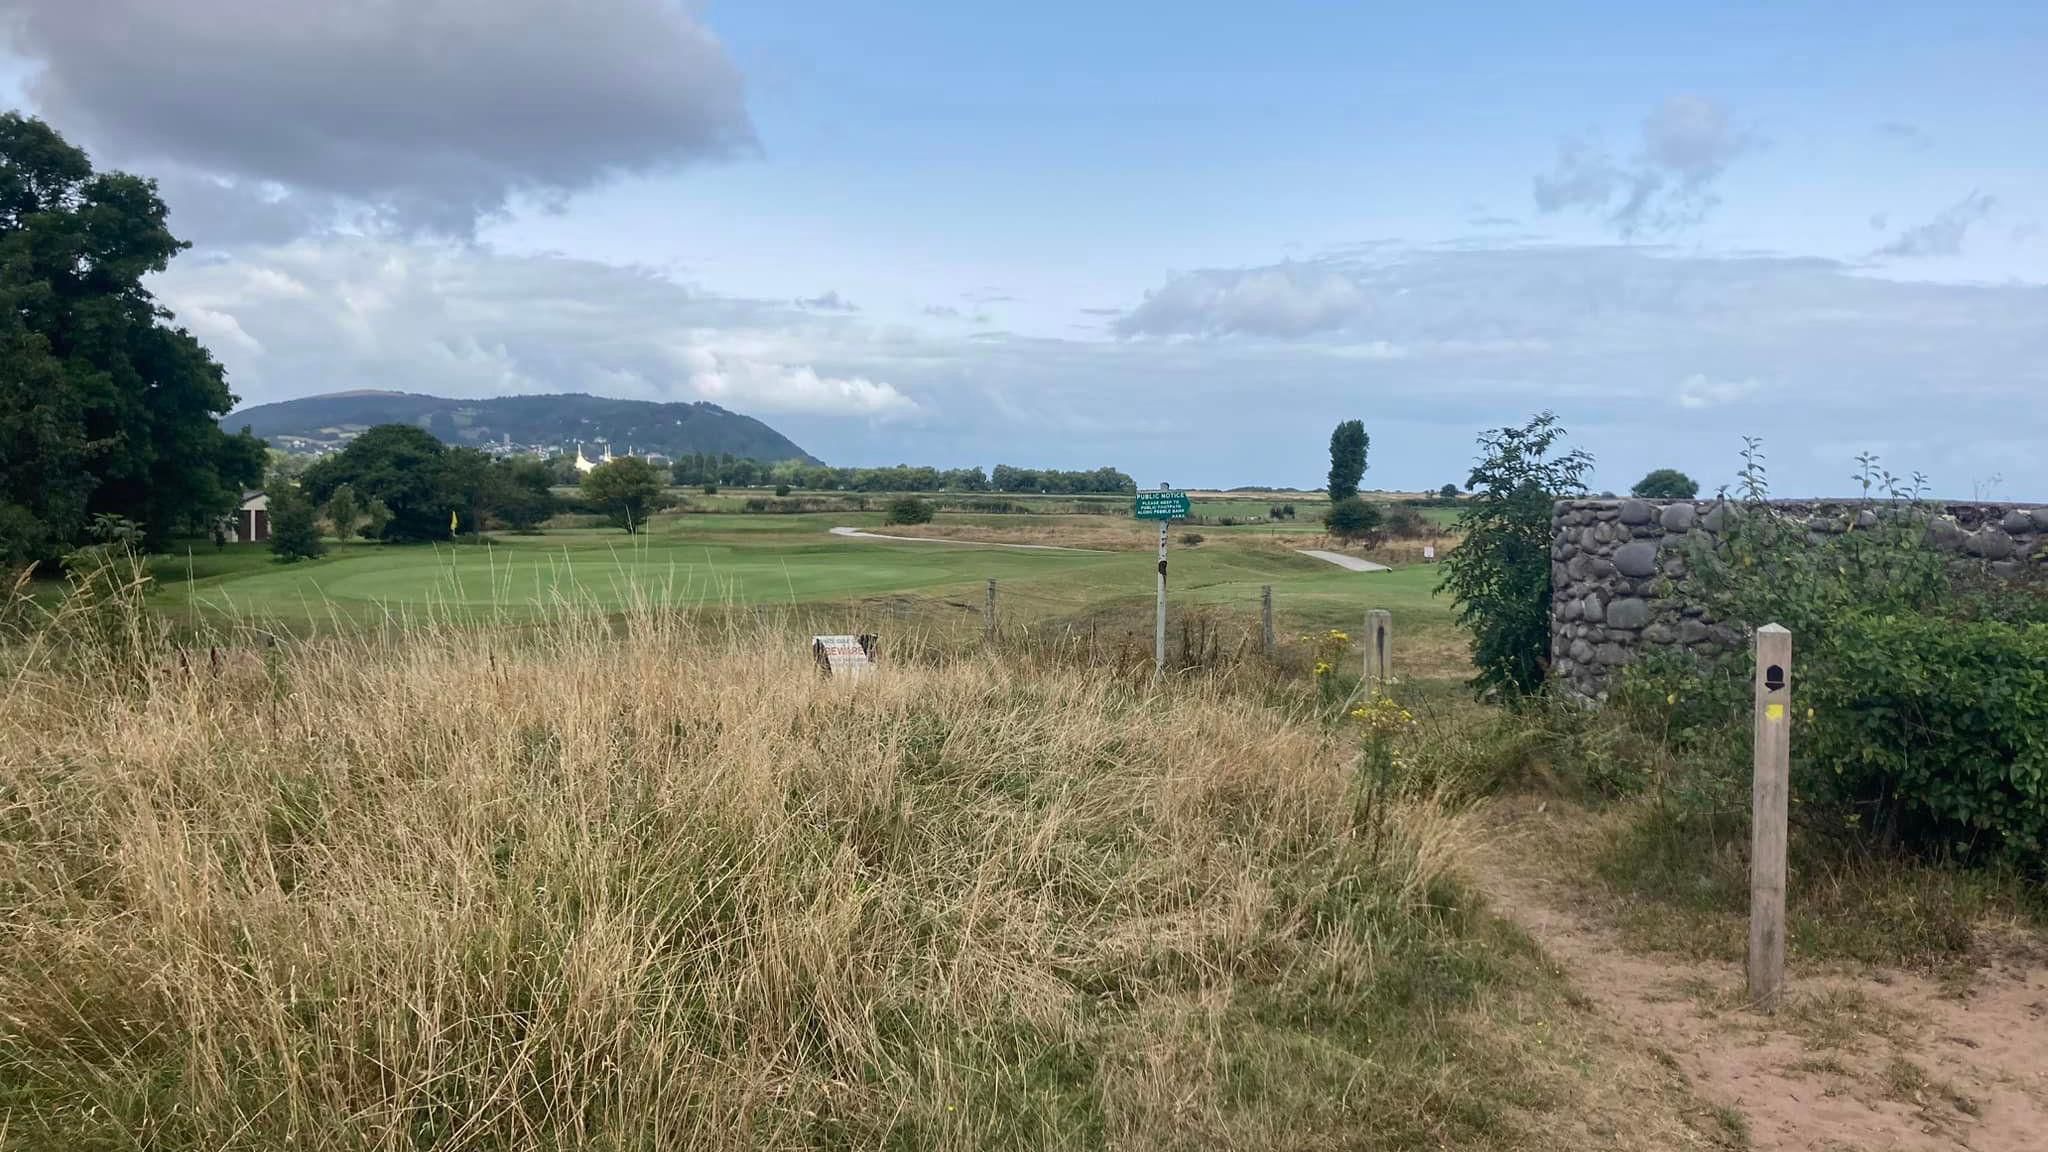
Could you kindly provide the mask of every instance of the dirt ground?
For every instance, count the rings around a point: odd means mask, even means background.
[[[1494,908],[1536,939],[1622,1042],[1646,1044],[1655,1058],[1682,1075],[1694,1094],[1754,1149],[1811,1152],[1968,1149],[1974,1152],[2040,1152],[2048,1147],[2048,969],[2038,948],[2008,947],[1966,980],[1937,981],[1915,973],[1864,967],[1789,971],[1786,1001],[1774,1015],[1749,1009],[1739,966],[1628,953],[1584,897],[1584,879],[1551,875],[1543,862],[1556,857],[1535,847],[1557,835],[1556,817],[1534,802],[1506,802],[1487,815],[1494,832],[1476,867]]]

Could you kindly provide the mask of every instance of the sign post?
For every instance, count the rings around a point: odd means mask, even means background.
[[[1153,519],[1159,522],[1157,573],[1157,602],[1155,620],[1155,679],[1163,676],[1165,661],[1166,629],[1167,555],[1170,522],[1175,519],[1185,519],[1191,514],[1191,503],[1186,492],[1172,490],[1162,483],[1158,492],[1139,492],[1134,499],[1133,516],[1137,519]]]
[[[1747,974],[1749,997],[1756,1006],[1768,1011],[1776,1007],[1782,987],[1785,949],[1785,908],[1792,634],[1778,624],[1767,624],[1757,630],[1755,641],[1755,714],[1752,837],[1752,882]]]

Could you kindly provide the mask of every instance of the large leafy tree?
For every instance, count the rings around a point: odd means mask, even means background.
[[[1548,668],[1550,640],[1550,558],[1553,503],[1557,498],[1583,494],[1583,475],[1593,460],[1581,450],[1561,451],[1565,431],[1547,411],[1518,428],[1501,428],[1479,436],[1481,455],[1471,471],[1460,521],[1465,537],[1444,563],[1440,590],[1452,593],[1459,623],[1472,633],[1477,688],[1514,699],[1539,691]]]
[[[1356,496],[1367,465],[1369,438],[1361,421],[1355,419],[1339,423],[1333,431],[1330,440],[1330,468],[1328,476],[1328,496],[1333,505]]]
[[[450,512],[460,510],[450,496],[444,464],[449,451],[436,437],[414,425],[388,424],[367,429],[339,452],[323,458],[307,468],[301,481],[307,493],[316,503],[328,500],[343,484],[349,485],[360,500],[379,502],[389,513],[379,535],[387,541],[413,541],[447,537]]]
[[[643,529],[649,514],[660,500],[664,490],[661,475],[652,465],[637,457],[622,457],[598,466],[583,478],[582,487],[586,501],[606,513],[614,524],[624,528],[630,533],[637,533]]]
[[[1669,468],[1659,468],[1645,475],[1630,491],[1633,496],[1646,499],[1673,499],[1688,500],[1696,497],[1699,489],[1697,482],[1681,471]]]
[[[120,516],[141,524],[145,545],[158,546],[172,531],[198,530],[235,505],[240,489],[261,480],[263,445],[247,434],[228,436],[217,422],[236,403],[219,363],[157,303],[141,282],[185,247],[166,227],[166,210],[152,181],[120,172],[95,173],[88,157],[41,121],[12,113],[0,115],[0,561],[12,564],[50,559],[83,540],[93,515]]]

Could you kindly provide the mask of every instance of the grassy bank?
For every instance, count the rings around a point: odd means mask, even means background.
[[[27,1148],[940,1147],[1515,1147],[1550,1098],[1533,1029],[1563,1028],[1554,987],[1528,949],[1478,911],[1451,877],[1464,825],[1429,792],[1361,783],[1354,734],[1215,677],[1161,691],[1098,673],[1006,664],[985,656],[907,660],[861,685],[820,680],[794,636],[695,630],[676,614],[632,611],[492,634],[443,624],[237,653],[214,675],[137,657],[80,666],[77,644],[10,668],[0,689],[0,1106],[8,1145]]]

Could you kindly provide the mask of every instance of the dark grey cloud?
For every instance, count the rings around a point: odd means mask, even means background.
[[[1993,212],[1997,198],[1973,190],[1968,196],[1943,211],[1927,223],[1905,230],[1891,242],[1878,249],[1874,256],[1907,259],[1956,256],[1960,254],[1969,228]]]
[[[1873,231],[1882,231],[1887,228],[1889,221],[1889,214],[1884,212],[1873,213],[1869,218],[1869,225]]]
[[[1711,187],[1734,161],[1755,144],[1749,136],[1736,130],[1719,104],[1693,95],[1672,97],[1650,113],[1641,126],[1638,154],[1625,165],[1590,140],[1574,139],[1562,142],[1552,169],[1533,178],[1534,205],[1544,214],[1578,209],[1600,215],[1623,237],[1674,231],[1698,223],[1719,201]]]
[[[858,306],[844,297],[836,290],[830,290],[815,297],[797,299],[794,303],[799,307],[815,311],[844,312],[859,312]]]
[[[351,210],[374,224],[463,235],[518,196],[553,202],[618,174],[725,156],[754,145],[740,74],[690,5],[666,0],[417,0],[370,3],[304,0],[8,0],[5,27],[12,49],[39,67],[28,87],[37,111],[114,163],[176,177],[165,189],[175,211],[206,225],[245,223],[258,238]]]

